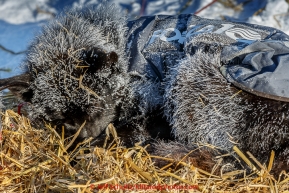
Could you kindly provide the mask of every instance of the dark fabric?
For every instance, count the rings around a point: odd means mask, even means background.
[[[227,80],[242,89],[257,95],[278,100],[289,101],[289,36],[279,30],[268,27],[243,23],[238,23],[216,20],[205,19],[189,14],[174,16],[152,16],[142,17],[137,20],[131,21],[127,24],[129,29],[128,36],[127,51],[130,57],[130,62],[129,71],[135,71],[150,78],[162,81],[168,68],[172,65],[177,64],[178,60],[185,58],[187,53],[193,55],[195,50],[202,46],[216,52],[221,48],[220,61],[222,65],[220,71]]]

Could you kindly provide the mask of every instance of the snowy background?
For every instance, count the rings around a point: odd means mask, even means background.
[[[219,0],[215,1],[211,0],[110,0],[124,10],[128,15],[131,20],[143,15],[169,14],[170,15],[184,13],[196,13],[207,5],[214,1],[210,6],[198,13],[197,15],[203,17],[217,19],[246,22],[274,27],[280,29],[289,35],[289,14],[288,10],[289,4],[289,0]],[[19,66],[25,56],[24,53],[33,37],[40,31],[41,27],[50,19],[54,18],[56,14],[60,13],[65,7],[81,7],[81,6],[97,4],[99,0],[10,0],[0,0],[0,78],[5,78],[22,72]]]

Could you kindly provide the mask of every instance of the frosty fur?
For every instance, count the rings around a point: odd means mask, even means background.
[[[125,123],[133,123],[142,129],[146,129],[148,118],[158,117],[154,120],[159,122],[160,115],[167,119],[172,129],[172,133],[178,142],[159,145],[161,149],[166,146],[170,149],[171,145],[181,147],[180,143],[187,145],[194,143],[209,143],[230,152],[235,144],[261,158],[273,149],[286,158],[289,154],[286,148],[288,140],[289,103],[286,103],[262,98],[239,90],[230,84],[220,73],[220,56],[223,46],[230,44],[233,40],[213,34],[206,34],[194,36],[186,40],[185,53],[178,59],[166,62],[168,69],[164,82],[151,80],[134,72],[128,72],[128,58],[125,47],[126,41],[126,19],[116,7],[105,2],[99,6],[91,8],[68,10],[44,27],[41,33],[35,38],[28,51],[27,58],[22,65],[28,70],[22,75],[0,80],[1,89],[8,88],[24,100],[30,103],[28,111],[33,120],[45,120],[57,125],[64,125],[68,133],[74,133],[86,121],[80,137],[96,137],[112,122],[121,120]],[[159,125],[164,132],[170,132],[169,128]],[[156,152],[167,152],[160,149],[156,148]],[[143,139],[139,132],[138,139]]]
[[[125,49],[126,18],[121,16],[122,15],[116,7],[105,2],[99,6],[78,10],[68,10],[47,25],[43,27],[42,32],[33,41],[27,53],[27,58],[23,65],[27,70],[30,79],[24,83],[29,83],[29,88],[22,90],[22,98],[28,94],[27,101],[31,103],[29,112],[32,119],[37,120],[43,119],[59,125],[64,124],[68,132],[71,130],[72,133],[86,121],[85,126],[80,136],[84,137],[93,136],[98,136],[103,129],[111,122],[115,120],[116,109],[119,105],[127,91],[126,86],[129,80],[127,72],[127,58],[124,51]],[[102,61],[97,61],[100,55],[104,56]]]
[[[261,160],[266,159],[268,154],[271,150],[276,150],[278,154],[288,155],[288,151],[286,148],[288,140],[289,122],[289,104],[285,102],[276,101],[255,96],[249,93],[243,92],[233,86],[223,77],[219,71],[220,63],[220,54],[216,52],[212,54],[203,50],[197,50],[194,55],[187,55],[176,67],[172,68],[168,79],[165,97],[165,113],[172,127],[173,133],[178,141],[189,143],[208,143],[228,151],[232,151],[233,144],[246,151],[249,151]]]

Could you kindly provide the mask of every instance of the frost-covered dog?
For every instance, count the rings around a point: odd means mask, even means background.
[[[109,123],[120,119],[126,121],[144,119],[156,111],[166,118],[176,139],[184,143],[210,143],[229,151],[234,144],[259,155],[274,149],[287,157],[289,153],[287,146],[289,126],[289,80],[288,75],[289,37],[281,31],[271,28],[247,24],[204,19],[190,14],[174,16],[148,16],[129,22],[116,7],[104,2],[96,8],[86,8],[79,10],[71,10],[51,21],[34,40],[29,49],[24,64],[27,70],[24,74],[0,81],[1,89],[8,88],[29,104],[28,109],[31,118],[38,120],[44,119],[58,125],[64,125],[68,131],[75,131],[86,121],[81,136],[86,137],[90,136],[97,137]]]
[[[105,127],[111,122],[116,119],[116,109],[126,94],[126,89],[129,79],[127,72],[128,60],[125,51],[126,20],[116,7],[104,4],[99,6],[94,10],[90,9],[78,10],[69,10],[44,26],[41,33],[35,38],[27,52],[27,56],[23,66],[28,70],[24,74],[1,81],[2,89],[7,87],[19,96],[25,101],[31,103],[28,107],[30,116],[33,120],[39,120],[43,119],[58,125],[65,125],[67,131],[72,131],[72,133],[86,121],[85,127],[82,131],[81,136],[85,137],[92,136],[98,136]]]

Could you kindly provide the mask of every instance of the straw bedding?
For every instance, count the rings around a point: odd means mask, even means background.
[[[244,154],[234,147],[236,155],[235,159],[247,164],[251,171],[240,170],[225,172],[222,163],[224,155],[212,158],[205,151],[218,151],[217,147],[199,144],[197,149],[192,150],[174,151],[173,147],[177,147],[177,144],[168,145],[164,142],[158,142],[159,147],[171,149],[170,154],[164,156],[160,151],[155,154],[147,152],[149,145],[143,146],[138,143],[131,147],[125,147],[118,136],[113,125],[109,125],[106,130],[106,137],[102,146],[91,146],[92,137],[78,143],[76,139],[85,123],[79,129],[77,133],[69,138],[64,138],[64,131],[59,135],[51,125],[46,124],[44,128],[34,128],[26,117],[19,115],[10,109],[2,114],[2,126],[0,142],[0,192],[289,192],[289,175],[282,171],[277,179],[270,174],[274,159],[274,152],[271,152],[270,161],[265,165],[258,162],[250,153]]]

